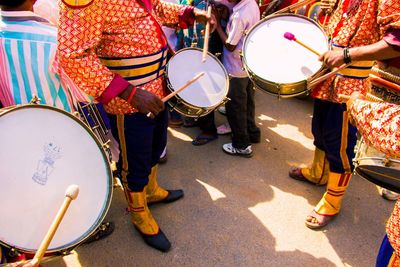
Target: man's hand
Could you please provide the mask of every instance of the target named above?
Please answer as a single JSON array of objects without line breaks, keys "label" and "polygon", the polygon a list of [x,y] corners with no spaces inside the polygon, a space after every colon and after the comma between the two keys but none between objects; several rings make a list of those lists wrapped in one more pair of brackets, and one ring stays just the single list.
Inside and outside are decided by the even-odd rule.
[{"label": "man's hand", "polygon": [[332,50],[324,53],[320,56],[319,60],[323,62],[328,68],[333,69],[334,67],[338,67],[342,65],[344,63],[343,50]]},{"label": "man's hand", "polygon": [[164,104],[159,97],[158,97],[152,93],[142,89],[138,88],[130,104],[134,107],[139,110],[139,112],[146,114],[149,114],[148,117],[153,118],[160,112],[164,109]]},{"label": "man's hand", "polygon": [[[149,114],[148,117],[153,118],[160,112],[164,109],[164,104],[161,99],[152,93],[142,89],[138,88],[137,88],[135,93],[132,98],[130,104],[135,108],[141,113],[145,114]],[[128,86],[128,88],[119,96],[122,98],[126,100],[127,100],[130,94],[133,89],[133,86]]]},{"label": "man's hand", "polygon": [[192,11],[194,12],[195,20],[200,23],[205,24],[208,22],[210,22],[210,24],[212,31],[215,29],[216,21],[214,14],[211,14],[210,18],[207,14],[207,11],[202,10],[197,8],[196,8]]}]

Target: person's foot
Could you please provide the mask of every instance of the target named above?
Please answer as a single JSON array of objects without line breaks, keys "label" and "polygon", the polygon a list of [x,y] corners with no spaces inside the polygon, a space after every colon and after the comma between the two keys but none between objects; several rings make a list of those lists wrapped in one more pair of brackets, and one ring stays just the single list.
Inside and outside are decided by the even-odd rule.
[{"label": "person's foot", "polygon": [[221,106],[218,108],[218,112],[223,115],[226,115],[226,107],[225,106]]},{"label": "person's foot", "polygon": [[384,188],[382,188],[382,197],[387,200],[391,201],[395,201],[399,198],[400,194],[397,193]]},{"label": "person's foot", "polygon": [[318,214],[314,209],[309,216],[307,216],[305,223],[308,228],[313,229],[320,229],[324,227],[330,223],[337,215],[338,214],[332,215],[326,215]]},{"label": "person's foot", "polygon": [[223,135],[230,134],[232,131],[228,122],[227,122],[223,124],[221,124],[221,125],[217,127],[217,134],[219,135]]},{"label": "person's foot", "polygon": [[174,128],[180,128],[184,123],[182,119],[176,119],[170,118],[168,124],[169,127]]},{"label": "person's foot", "polygon": [[230,155],[232,155],[244,157],[248,158],[252,157],[252,150],[251,145],[250,145],[243,149],[240,149],[233,147],[232,143],[226,143],[228,144],[224,144],[222,148],[224,152]]},{"label": "person's foot", "polygon": [[218,137],[218,135],[214,134],[207,134],[203,133],[198,136],[192,141],[192,144],[196,146],[204,145],[212,141],[217,139]]}]

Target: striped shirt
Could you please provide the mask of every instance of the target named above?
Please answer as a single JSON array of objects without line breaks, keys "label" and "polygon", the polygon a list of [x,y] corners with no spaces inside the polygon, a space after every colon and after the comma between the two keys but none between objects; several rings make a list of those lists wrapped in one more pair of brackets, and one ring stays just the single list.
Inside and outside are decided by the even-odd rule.
[{"label": "striped shirt", "polygon": [[54,60],[57,48],[57,28],[50,25],[47,20],[29,11],[15,11],[9,12],[1,11],[0,22],[0,101],[6,106],[29,103],[34,95],[38,96],[41,100],[40,104],[45,104],[62,109],[68,112],[72,111],[71,99],[69,94],[63,89],[57,69],[57,65]]}]

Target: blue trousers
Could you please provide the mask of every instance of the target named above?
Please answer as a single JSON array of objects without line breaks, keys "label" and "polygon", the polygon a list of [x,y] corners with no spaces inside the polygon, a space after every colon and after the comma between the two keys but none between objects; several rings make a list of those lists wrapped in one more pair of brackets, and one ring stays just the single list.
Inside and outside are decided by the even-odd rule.
[{"label": "blue trousers", "polygon": [[121,152],[118,163],[118,169],[121,173],[122,183],[134,192],[141,192],[147,184],[149,175],[152,167],[156,165],[166,145],[167,141],[168,111],[165,109],[153,119],[146,117],[146,115],[138,112],[133,114],[125,115],[109,115],[113,135],[119,143]]},{"label": "blue trousers", "polygon": [[314,102],[314,108],[312,122],[312,131],[314,138],[314,145],[321,150],[325,152],[328,160],[331,172],[339,173],[352,172],[354,168],[353,162],[352,161],[355,155],[354,150],[357,140],[357,128],[348,122],[346,108],[345,104],[337,103],[315,99]]},{"label": "blue trousers", "polygon": [[387,267],[389,263],[394,251],[388,239],[387,235],[386,234],[382,242],[379,252],[377,256],[376,263],[376,267]]}]

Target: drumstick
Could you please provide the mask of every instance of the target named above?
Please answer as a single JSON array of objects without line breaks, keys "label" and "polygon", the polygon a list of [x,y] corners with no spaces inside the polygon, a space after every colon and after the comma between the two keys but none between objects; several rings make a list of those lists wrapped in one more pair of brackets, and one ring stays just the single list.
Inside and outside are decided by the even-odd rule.
[{"label": "drumstick", "polygon": [[310,47],[300,41],[296,39],[295,35],[289,32],[286,32],[284,35],[285,38],[291,41],[295,41],[296,42],[302,46],[318,56],[321,56],[320,53],[319,53]]},{"label": "drumstick", "polygon": [[29,262],[27,266],[36,266],[40,263],[53,237],[71,202],[71,201],[76,199],[78,195],[79,191],[79,187],[76,185],[70,185],[65,192],[65,196],[64,201],[62,205],[52,223],[49,229],[41,243],[33,259]]},{"label": "drumstick", "polygon": [[165,102],[167,101],[174,96],[183,90],[196,81],[200,78],[205,74],[205,72],[201,72],[195,76],[190,80],[185,83],[185,84],[175,91],[166,96],[167,97],[162,98],[162,101]]},{"label": "drumstick", "polygon": [[[380,98],[376,96],[369,93],[367,93],[366,96],[366,100],[370,101],[371,102],[381,102],[384,101]],[[339,94],[338,93],[338,97],[342,100],[346,101],[350,99],[350,96],[349,95]]]},{"label": "drumstick", "polygon": [[306,0],[304,1],[298,2],[291,5],[285,8],[279,10],[271,14],[271,15],[275,14],[286,13],[291,13],[291,11],[293,11],[302,7],[303,6],[310,4],[317,1],[318,0]]},{"label": "drumstick", "polygon": [[313,87],[317,84],[331,77],[341,70],[349,66],[350,64],[350,63],[348,64],[344,64],[337,68],[336,68],[330,72],[322,76],[310,81],[309,82],[307,86],[308,88],[312,88]]},{"label": "drumstick", "polygon": [[[203,48],[202,60],[203,64],[206,60],[208,49],[209,38],[210,32],[210,21],[208,20],[206,24],[205,31],[205,36]],[[207,17],[210,19],[211,18],[211,14],[212,8],[210,4],[208,7],[207,13]]]}]

